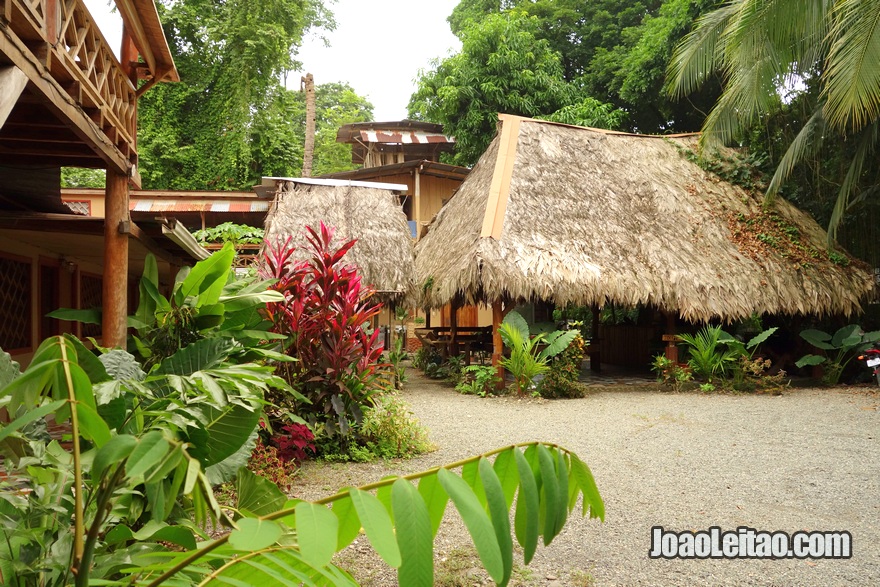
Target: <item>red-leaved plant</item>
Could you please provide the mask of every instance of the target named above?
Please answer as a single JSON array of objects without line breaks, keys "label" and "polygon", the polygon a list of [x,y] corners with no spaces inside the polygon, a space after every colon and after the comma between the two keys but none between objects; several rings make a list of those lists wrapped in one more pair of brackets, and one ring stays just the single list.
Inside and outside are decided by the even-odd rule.
[{"label": "red-leaved plant", "polygon": [[286,352],[298,360],[287,365],[287,380],[313,403],[295,405],[296,413],[311,422],[315,431],[322,427],[331,436],[335,434],[349,435],[352,423],[358,423],[373,391],[376,368],[383,349],[377,330],[368,333],[366,328],[382,306],[369,300],[375,290],[363,284],[355,266],[343,262],[344,257],[354,244],[354,239],[334,249],[331,245],[334,230],[321,223],[319,231],[307,226],[305,235],[311,250],[308,260],[297,260],[290,239],[283,243],[266,243],[260,277],[277,280],[273,288],[285,295],[285,302],[267,303],[267,316],[274,326],[274,331],[287,336]]},{"label": "red-leaved plant", "polygon": [[308,459],[310,455],[314,455],[316,450],[314,442],[314,435],[306,425],[298,423],[292,423],[282,427],[283,433],[279,433],[272,437],[272,442],[278,449],[279,456],[286,461],[293,461],[298,464]]}]

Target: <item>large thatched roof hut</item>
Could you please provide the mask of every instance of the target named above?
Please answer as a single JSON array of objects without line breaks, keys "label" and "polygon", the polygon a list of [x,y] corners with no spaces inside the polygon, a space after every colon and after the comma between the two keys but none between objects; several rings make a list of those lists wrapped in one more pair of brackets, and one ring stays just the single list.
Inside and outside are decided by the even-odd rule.
[{"label": "large thatched roof hut", "polygon": [[646,304],[693,321],[738,319],[756,313],[786,314],[849,315],[860,311],[860,300],[872,288],[872,274],[843,251],[827,252],[825,232],[807,215],[781,199],[764,211],[760,195],[726,182],[700,168],[685,155],[696,137],[646,137],[502,115],[499,132],[459,190],[441,211],[416,249],[416,283],[425,289],[425,305],[436,308],[447,303],[486,303],[538,299],[597,306],[613,303],[628,306]]},{"label": "large thatched roof hut", "polygon": [[413,247],[409,228],[396,193],[407,190],[405,185],[341,180],[301,178],[264,178],[261,191],[274,190],[274,200],[267,217],[265,227],[265,239],[270,242],[284,241],[290,236],[304,258],[308,253],[304,234],[307,225],[317,229],[321,222],[335,229],[334,243],[338,245],[353,239],[358,240],[346,256],[346,261],[358,266],[364,281],[375,289],[379,297],[386,300],[398,300],[411,291],[413,270]]}]

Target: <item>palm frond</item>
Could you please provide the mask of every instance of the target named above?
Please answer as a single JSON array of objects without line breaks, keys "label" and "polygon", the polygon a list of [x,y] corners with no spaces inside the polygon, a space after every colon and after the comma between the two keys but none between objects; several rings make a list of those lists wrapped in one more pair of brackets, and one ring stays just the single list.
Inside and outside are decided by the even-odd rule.
[{"label": "palm frond", "polygon": [[880,2],[868,2],[857,0],[842,0],[836,3],[833,14],[834,26],[830,34],[833,39],[826,65],[824,94],[826,98],[826,116],[832,127],[857,131],[880,118],[880,18]]},{"label": "palm frond", "polygon": [[772,178],[765,195],[764,204],[768,205],[773,202],[782,184],[787,180],[795,166],[807,157],[817,153],[823,143],[825,125],[824,110],[820,104],[800,130],[781,159]]},{"label": "palm frond", "polygon": [[722,67],[722,54],[719,50],[719,41],[730,20],[738,9],[739,2],[734,2],[700,17],[693,31],[682,40],[675,49],[667,69],[667,81],[663,90],[673,98],[678,98],[693,92],[700,87],[705,80]]},{"label": "palm frond", "polygon": [[849,204],[850,197],[855,190],[867,157],[872,153],[878,138],[878,128],[880,128],[880,121],[875,120],[872,124],[862,131],[855,154],[839,191],[829,224],[828,231],[827,230],[829,247],[836,238],[838,227]]}]

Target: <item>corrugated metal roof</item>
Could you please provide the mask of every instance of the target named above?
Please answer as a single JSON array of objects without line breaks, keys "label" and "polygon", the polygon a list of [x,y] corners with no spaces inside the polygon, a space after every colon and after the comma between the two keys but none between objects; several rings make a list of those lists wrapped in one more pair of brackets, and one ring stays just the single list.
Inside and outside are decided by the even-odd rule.
[{"label": "corrugated metal roof", "polygon": [[268,212],[270,202],[263,200],[246,201],[222,200],[218,199],[210,200],[178,200],[170,201],[166,199],[131,199],[130,210],[137,212],[213,212]]},{"label": "corrugated metal roof", "polygon": [[359,133],[361,140],[368,143],[422,144],[449,143],[455,143],[454,138],[445,135],[441,133],[433,133],[421,131],[394,131],[372,130],[361,130]]}]

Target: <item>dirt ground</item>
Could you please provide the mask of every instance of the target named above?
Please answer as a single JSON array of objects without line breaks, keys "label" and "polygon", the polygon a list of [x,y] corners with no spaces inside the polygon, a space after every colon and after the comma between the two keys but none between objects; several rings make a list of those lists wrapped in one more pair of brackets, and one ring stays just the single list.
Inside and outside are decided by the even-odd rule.
[{"label": "dirt ground", "polygon": [[[775,395],[688,392],[668,393],[647,381],[598,380],[593,393],[583,399],[550,401],[507,397],[487,398],[460,395],[447,385],[426,379],[411,368],[403,396],[411,405],[413,414],[428,428],[437,451],[413,459],[365,464],[305,463],[294,491],[297,497],[318,499],[341,487],[361,485],[389,475],[403,475],[518,442],[540,440],[558,443],[576,452],[591,468],[606,504],[606,522],[571,516],[562,534],[549,547],[541,547],[530,566],[516,565],[511,585],[880,585],[880,396],[876,387],[798,388]],[[653,526],[675,531],[700,531],[716,525],[725,531],[745,527],[769,531],[849,531],[852,536],[852,557],[846,560],[810,559],[663,560],[648,558]],[[450,511],[435,544],[435,585],[490,585],[462,523]],[[396,573],[382,564],[363,535],[337,559],[365,585],[396,585]]]}]

